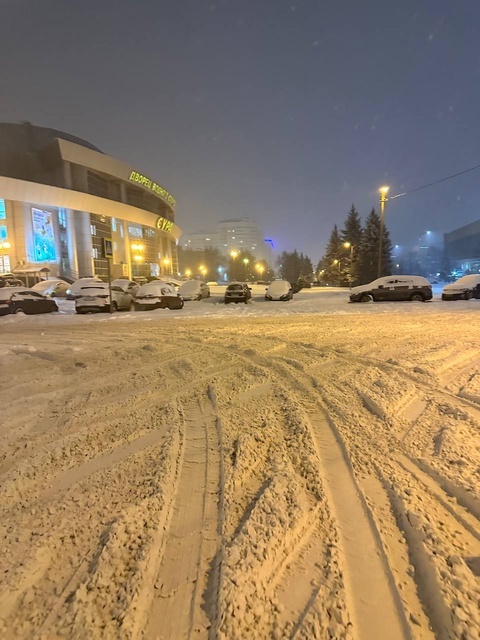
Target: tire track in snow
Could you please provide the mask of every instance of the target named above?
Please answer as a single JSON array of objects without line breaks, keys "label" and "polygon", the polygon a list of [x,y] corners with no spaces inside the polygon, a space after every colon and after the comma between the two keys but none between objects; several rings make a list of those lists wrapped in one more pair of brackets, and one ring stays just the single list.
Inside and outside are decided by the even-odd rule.
[{"label": "tire track in snow", "polygon": [[330,498],[330,503],[337,520],[340,534],[340,540],[347,569],[345,579],[347,590],[347,599],[354,612],[354,631],[357,638],[368,640],[399,640],[411,637],[398,600],[398,595],[395,589],[382,551],[377,539],[378,533],[374,531],[364,503],[353,476],[343,448],[339,443],[326,418],[320,412],[310,413],[309,418],[323,468],[323,474],[326,481],[326,490]]},{"label": "tire track in snow", "polygon": [[217,421],[211,401],[202,400],[190,402],[185,411],[185,439],[183,460],[178,479],[178,486],[173,506],[173,510],[159,571],[155,581],[155,593],[144,634],[146,640],[180,640],[184,638],[207,638],[212,627],[216,622],[216,612],[211,610],[211,603],[215,601],[217,584],[209,584],[208,579],[219,548],[219,507],[221,455]]}]

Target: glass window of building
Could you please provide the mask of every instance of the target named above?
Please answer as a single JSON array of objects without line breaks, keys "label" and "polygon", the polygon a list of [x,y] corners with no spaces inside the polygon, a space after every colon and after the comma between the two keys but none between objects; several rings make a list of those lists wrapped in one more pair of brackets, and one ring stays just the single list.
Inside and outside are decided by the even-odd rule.
[{"label": "glass window of building", "polygon": [[0,225],[0,240],[3,240],[7,239],[8,235],[7,229],[6,225]]},{"label": "glass window of building", "polygon": [[4,199],[0,199],[0,219],[6,219],[6,212],[5,203]]},{"label": "glass window of building", "polygon": [[60,226],[64,228],[66,228],[67,224],[66,223],[66,213],[65,209],[61,208],[58,211],[58,221]]}]

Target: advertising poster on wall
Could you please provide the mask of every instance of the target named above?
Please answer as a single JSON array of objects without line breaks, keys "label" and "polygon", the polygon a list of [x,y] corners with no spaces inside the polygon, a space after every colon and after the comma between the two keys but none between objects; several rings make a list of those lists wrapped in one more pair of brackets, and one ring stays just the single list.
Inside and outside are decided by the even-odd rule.
[{"label": "advertising poster on wall", "polygon": [[52,213],[34,208],[32,208],[33,231],[34,247],[34,261],[39,262],[51,262],[56,260],[56,254],[54,233],[53,224],[53,217]]}]

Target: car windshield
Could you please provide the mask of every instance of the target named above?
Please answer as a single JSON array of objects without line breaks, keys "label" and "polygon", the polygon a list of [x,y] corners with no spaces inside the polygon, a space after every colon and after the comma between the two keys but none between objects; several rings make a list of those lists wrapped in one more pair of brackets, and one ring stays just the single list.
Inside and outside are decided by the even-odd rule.
[{"label": "car windshield", "polygon": [[242,291],[244,288],[244,286],[240,284],[231,284],[233,285],[229,285],[227,288],[228,291]]},{"label": "car windshield", "polygon": [[200,287],[200,282],[198,281],[191,281],[185,283],[181,285],[180,290],[180,292],[186,293],[189,292],[193,292],[197,291]]}]

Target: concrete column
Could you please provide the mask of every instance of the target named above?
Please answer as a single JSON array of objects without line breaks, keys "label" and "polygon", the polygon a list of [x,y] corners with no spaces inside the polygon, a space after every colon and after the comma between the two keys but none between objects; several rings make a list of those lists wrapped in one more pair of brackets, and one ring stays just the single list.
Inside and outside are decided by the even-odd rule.
[{"label": "concrete column", "polygon": [[71,277],[78,277],[79,273],[76,243],[76,235],[75,218],[76,212],[66,208],[67,232],[67,240],[68,256],[71,274]]},{"label": "concrete column", "polygon": [[75,243],[79,276],[94,276],[94,265],[92,253],[91,224],[90,219],[90,215],[88,212],[76,211],[74,215],[75,229]]}]

